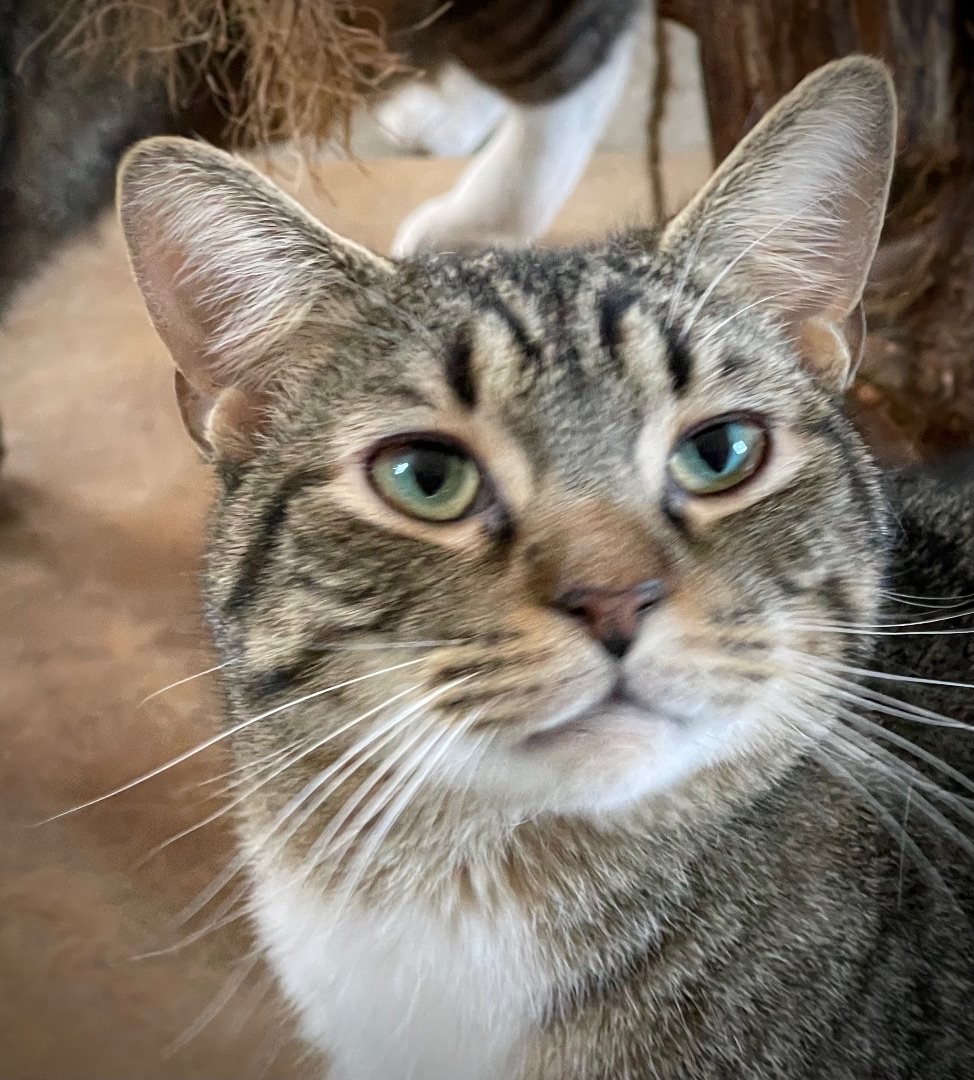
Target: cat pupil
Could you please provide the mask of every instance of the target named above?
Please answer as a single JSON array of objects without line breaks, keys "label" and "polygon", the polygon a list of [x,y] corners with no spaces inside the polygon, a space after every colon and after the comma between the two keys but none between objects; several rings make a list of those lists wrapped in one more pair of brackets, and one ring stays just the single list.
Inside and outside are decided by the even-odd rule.
[{"label": "cat pupil", "polygon": [[409,453],[407,461],[418,487],[427,497],[432,497],[440,491],[445,481],[449,463],[447,456],[440,451],[430,450],[414,450]]},{"label": "cat pupil", "polygon": [[745,453],[747,448],[742,439],[738,440],[732,445],[728,431],[727,426],[720,426],[701,433],[693,440],[695,448],[703,461],[714,473],[723,473],[727,467],[732,451],[739,455]]}]

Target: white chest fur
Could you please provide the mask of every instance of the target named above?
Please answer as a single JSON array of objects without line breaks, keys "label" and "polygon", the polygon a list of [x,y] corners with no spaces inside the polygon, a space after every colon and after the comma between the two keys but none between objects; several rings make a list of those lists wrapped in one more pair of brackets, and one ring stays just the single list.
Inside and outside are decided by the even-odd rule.
[{"label": "white chest fur", "polygon": [[328,1054],[335,1067],[332,1080],[517,1080],[519,1051],[538,1018],[548,984],[526,920],[518,912],[493,921],[471,914],[449,924],[413,906],[403,905],[392,915],[377,915],[352,906],[340,910],[278,880],[259,887],[255,898],[260,936],[288,996],[299,1012],[305,1037]]}]

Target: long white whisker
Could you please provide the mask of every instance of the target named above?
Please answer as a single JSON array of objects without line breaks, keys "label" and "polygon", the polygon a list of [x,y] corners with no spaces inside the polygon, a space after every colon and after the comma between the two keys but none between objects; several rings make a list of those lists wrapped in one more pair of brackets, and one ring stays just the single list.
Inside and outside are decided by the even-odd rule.
[{"label": "long white whisker", "polygon": [[[333,774],[356,756],[382,733],[402,722],[402,714],[397,714],[391,721],[368,733],[327,769],[318,775],[285,805],[269,827],[253,847],[254,851],[261,849],[307,795],[307,789],[322,782],[325,777]],[[245,869],[251,857],[241,851],[217,878],[198,895],[193,902],[181,911],[176,919],[176,925],[183,925],[204,907],[239,873]],[[414,686],[402,691],[320,739],[313,745],[302,752],[301,757],[307,756],[328,742],[356,726],[363,720],[387,707],[392,701],[397,700],[418,687]],[[288,767],[295,763],[289,762]]]},{"label": "long white whisker", "polygon": [[905,637],[928,636],[961,636],[974,633],[974,628],[962,628],[943,630],[922,630],[918,631],[904,630],[859,629],[854,627],[848,628],[836,625],[805,623],[796,623],[794,629],[807,632],[843,634],[848,636],[875,637],[891,637],[896,636]]},{"label": "long white whisker", "polygon": [[[134,962],[168,955],[190,946],[244,916],[249,910],[250,891],[248,884],[242,884],[216,910],[207,924],[201,928],[186,934],[176,942],[137,954],[132,955],[129,959]],[[241,905],[233,914],[229,914],[237,903]]]},{"label": "long white whisker", "polygon": [[921,618],[914,618],[899,623],[883,622],[870,624],[834,621],[825,624],[839,629],[869,632],[876,630],[886,630],[910,628],[970,617],[974,614],[974,609],[966,608]]},{"label": "long white whisker", "polygon": [[905,763],[901,758],[876,744],[875,739],[881,739],[901,748],[905,752],[924,762],[956,782],[967,791],[974,793],[974,782],[938,757],[886,728],[846,710],[842,710],[842,719],[855,727],[856,731],[850,731],[847,726],[842,732],[847,739],[854,735],[888,762],[894,762],[910,771],[911,780],[919,787],[930,792],[952,806],[974,824],[974,809],[965,805],[962,798],[946,791],[935,782]]},{"label": "long white whisker", "polygon": [[915,608],[921,611],[956,609],[970,603],[974,597],[970,593],[959,597],[949,597],[915,596],[883,590],[878,590],[880,595],[897,606]]},{"label": "long white whisker", "polygon": [[[430,744],[422,748],[422,753],[416,765],[409,768],[412,778],[403,783],[401,776],[393,777],[387,786],[392,793],[398,792],[384,811],[368,841],[348,868],[343,895],[350,895],[355,889],[378,850],[416,794],[429,779],[439,763],[450,748],[475,722],[478,714],[474,714],[464,723],[442,734]],[[342,851],[349,850],[365,826],[385,801],[380,792],[378,807],[365,807],[358,816],[362,823],[351,839],[342,845]],[[351,821],[349,827],[354,827],[356,821]]]},{"label": "long white whisker", "polygon": [[[150,851],[136,866],[140,866],[170,845],[222,816],[242,804],[260,789],[290,768],[295,764],[370,716],[407,694],[418,688],[417,684],[391,697],[379,705],[325,736],[317,740],[306,739],[277,753],[274,760],[257,772],[270,772],[242,793],[200,822],[176,834]],[[281,757],[286,757],[282,765],[280,761]]]},{"label": "long white whisker", "polygon": [[[847,731],[842,733],[832,732],[837,742],[832,745],[844,743],[869,756],[878,764],[885,766],[885,775],[893,779],[904,788],[908,786],[900,770],[905,764],[893,754],[874,756],[879,749],[867,739],[860,741],[847,738],[851,734]],[[974,858],[974,842],[959,829],[923,796],[919,796],[916,803],[918,810],[969,856]],[[969,810],[965,813],[963,805],[949,799],[949,793],[942,791],[913,770],[909,770],[910,779],[915,782],[915,775],[924,781],[923,789],[936,792],[940,795],[948,797],[948,803],[956,811],[963,814],[966,820],[974,819],[974,813]],[[892,767],[887,757],[896,763]]]},{"label": "long white whisker", "polygon": [[[369,823],[395,800],[397,793],[402,791],[404,778],[415,774],[421,767],[432,749],[446,737],[447,731],[437,728],[436,717],[431,717],[407,749],[413,751],[405,762],[393,768],[386,781],[364,802],[369,790],[356,790],[357,799],[342,810],[347,810],[337,828],[331,827],[319,837],[309,851],[300,880],[305,880],[328,859],[350,850]],[[386,776],[390,770],[383,770],[381,776]],[[367,788],[375,788],[374,783]]]},{"label": "long white whisker", "polygon": [[969,601],[974,600],[974,593],[964,594],[953,597],[945,597],[941,595],[921,595],[904,593],[888,590],[880,590],[882,594],[899,602],[908,603],[912,601],[927,601],[933,604],[962,604]]},{"label": "long white whisker", "polygon": [[202,1012],[199,1017],[182,1032],[164,1051],[164,1057],[170,1057],[186,1046],[204,1030],[228,1004],[235,994],[239,991],[259,960],[259,953],[254,952],[241,963],[238,970],[231,975],[221,991]]},{"label": "long white whisker", "polygon": [[915,684],[974,690],[974,683],[969,683],[905,675],[855,667],[841,662],[819,659],[817,662],[829,668],[872,679],[892,681]]},{"label": "long white whisker", "polygon": [[[288,830],[280,839],[278,849],[282,848],[290,839],[346,781],[352,775],[371,760],[376,752],[395,740],[406,721],[424,709],[437,698],[473,676],[467,675],[432,691],[395,716],[392,721],[377,730],[371,738],[365,740],[352,752],[348,753],[325,772],[317,776],[291,800],[294,811],[313,794],[314,798],[299,815],[295,815]],[[373,746],[369,756],[355,763],[353,767],[336,776],[337,766],[359,755],[376,735],[386,735]],[[330,779],[331,783],[322,791],[322,785]]]},{"label": "long white whisker", "polygon": [[224,663],[218,664],[189,676],[182,678],[163,687],[151,693],[139,701],[137,708],[140,708],[153,699],[175,688],[219,671],[229,666],[232,660]]},{"label": "long white whisker", "polygon": [[805,669],[802,677],[827,689],[841,699],[896,718],[925,723],[935,726],[967,730],[972,730],[972,725],[881,693],[861,684],[844,678],[833,672],[816,671],[814,663],[806,657]]},{"label": "long white whisker", "polygon": [[215,784],[222,780],[229,780],[228,784],[221,791],[214,793],[219,795],[226,794],[236,786],[247,782],[250,778],[271,765],[277,760],[289,753],[293,752],[300,743],[293,743],[283,748],[276,748],[268,753],[250,761],[246,761],[214,776],[198,782],[195,786],[202,788]]},{"label": "long white whisker", "polygon": [[361,784],[357,787],[350,797],[336,813],[322,832],[311,846],[305,860],[305,869],[298,878],[303,881],[311,874],[330,844],[369,794],[380,782],[392,766],[395,776],[395,764],[411,750],[438,722],[434,714],[415,732],[402,743],[398,749],[383,762],[383,767],[377,770]]},{"label": "long white whisker", "polygon": [[117,796],[143,783],[188,760],[221,741],[256,723],[334,691],[407,667],[424,662],[422,658],[401,663],[366,675],[356,677],[306,695],[236,724],[204,741],[193,748],[184,752],[167,762],[109,792],[34,823],[35,827],[48,824]]},{"label": "long white whisker", "polygon": [[313,648],[331,651],[373,651],[391,649],[412,649],[462,645],[469,642],[471,638],[456,638],[454,639],[438,639],[396,642],[385,642],[372,644],[364,643],[316,643]]},{"label": "long white whisker", "polygon": [[[250,781],[250,786],[234,798],[226,802],[213,812],[194,824],[185,828],[154,847],[134,864],[134,869],[140,868],[172,844],[221,818],[246,801],[259,790],[287,769],[295,761],[300,759],[301,754],[288,760],[279,768],[275,768],[281,760],[289,755],[294,755],[296,750],[307,745],[306,740],[298,744],[293,744],[275,753],[271,759],[257,768],[240,783]],[[254,784],[254,777],[261,774],[267,774]]]},{"label": "long white whisker", "polygon": [[885,806],[847,769],[836,761],[821,745],[813,756],[820,766],[832,775],[863,803],[883,826],[887,831],[891,838],[900,842],[903,850],[908,852],[915,864],[928,879],[928,884],[949,896],[952,895],[942,877],[917,844]]}]

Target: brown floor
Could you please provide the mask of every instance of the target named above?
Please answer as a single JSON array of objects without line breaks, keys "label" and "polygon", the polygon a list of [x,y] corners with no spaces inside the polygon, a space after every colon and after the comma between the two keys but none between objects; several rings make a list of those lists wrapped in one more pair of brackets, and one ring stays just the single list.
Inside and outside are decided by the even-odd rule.
[{"label": "brown floor", "polygon": [[[171,367],[130,283],[117,226],[107,219],[95,236],[73,246],[25,293],[0,335],[0,402],[8,450],[0,487],[0,1076],[8,1080],[247,1080],[263,1075],[284,1080],[309,1075],[269,980],[258,968],[234,991],[234,980],[251,947],[243,919],[192,937],[218,919],[214,904],[186,928],[173,928],[174,917],[229,863],[231,837],[221,818],[146,859],[156,846],[220,809],[217,785],[198,786],[230,767],[219,746],[94,807],[42,826],[36,822],[115,788],[200,743],[216,730],[217,705],[212,677],[204,677],[139,703],[147,696],[210,665],[198,613],[195,578],[209,481],[180,425],[171,395]],[[374,162],[367,173],[346,162],[321,166],[316,190],[305,179],[296,191],[332,226],[381,249],[389,242],[395,224],[418,200],[446,187],[459,163]],[[556,229],[563,238],[644,219],[645,177],[638,159],[597,159]],[[676,201],[686,197],[707,170],[699,155],[676,162],[668,187]],[[211,1022],[192,1032],[226,998]]]}]

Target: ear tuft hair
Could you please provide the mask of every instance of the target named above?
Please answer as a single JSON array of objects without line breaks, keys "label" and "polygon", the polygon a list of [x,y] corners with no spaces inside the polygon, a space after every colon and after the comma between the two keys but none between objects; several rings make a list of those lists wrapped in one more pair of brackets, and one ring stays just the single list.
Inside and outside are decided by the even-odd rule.
[{"label": "ear tuft hair", "polygon": [[[229,432],[231,419],[254,424],[261,411],[254,406],[280,374],[279,350],[274,348],[304,323],[315,307],[346,303],[354,292],[373,287],[394,270],[390,263],[326,229],[249,165],[219,150],[179,138],[154,138],[138,144],[123,160],[118,181],[119,212],[133,270],[153,322],[182,375],[176,383],[181,410],[194,439],[215,457],[220,451],[210,443],[213,432]],[[214,416],[219,398],[226,415]],[[249,406],[240,400],[241,393],[254,397]],[[237,456],[242,444],[232,439]]]},{"label": "ear tuft hair", "polygon": [[769,302],[794,332],[798,343],[814,342],[807,359],[828,382],[844,383],[853,367],[861,329],[859,305],[882,228],[895,153],[896,109],[894,90],[887,68],[877,60],[857,55],[828,65],[813,73],[781,100],[740,144],[691,203],[665,230],[661,244],[687,260],[698,259],[716,272],[707,293],[727,277]]}]

